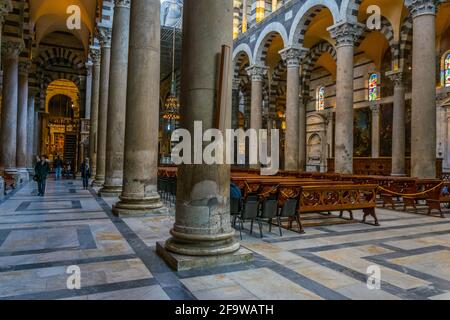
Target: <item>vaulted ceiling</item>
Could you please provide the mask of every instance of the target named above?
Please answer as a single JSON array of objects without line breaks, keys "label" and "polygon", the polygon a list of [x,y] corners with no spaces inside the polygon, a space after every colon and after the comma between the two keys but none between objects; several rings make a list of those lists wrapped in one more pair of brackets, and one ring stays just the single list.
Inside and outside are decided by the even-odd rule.
[{"label": "vaulted ceiling", "polygon": [[[35,26],[36,34],[36,40],[38,44],[49,34],[53,32],[68,32],[74,35],[83,45],[86,50],[89,47],[90,35],[94,33],[97,8],[101,7],[103,0],[29,0],[31,15],[31,23]],[[68,8],[74,5],[78,6],[80,8],[81,16],[81,29],[69,30],[67,26],[67,21],[71,14],[71,12],[68,13]]]}]

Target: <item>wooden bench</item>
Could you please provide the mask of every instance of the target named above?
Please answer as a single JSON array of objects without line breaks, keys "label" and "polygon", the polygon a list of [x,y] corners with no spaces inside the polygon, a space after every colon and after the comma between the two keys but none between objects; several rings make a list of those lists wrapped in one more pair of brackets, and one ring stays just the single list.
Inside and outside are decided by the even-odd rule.
[{"label": "wooden bench", "polygon": [[[417,206],[418,201],[426,201],[430,197],[428,193],[433,192],[436,187],[441,184],[442,180],[432,179],[417,179],[414,187],[410,189],[407,193],[415,195],[406,195],[402,197],[404,206],[404,212],[409,207],[413,208],[416,213],[417,211]],[[426,192],[427,190],[431,190],[430,192]]]},{"label": "wooden bench", "polygon": [[7,174],[9,173],[4,173],[4,177],[3,175],[5,186],[4,191],[5,189],[5,195],[8,188],[13,189],[13,190],[17,188],[18,183],[17,178],[18,178],[17,175]]},{"label": "wooden bench", "polygon": [[345,211],[350,212],[350,219],[353,219],[353,210],[363,210],[364,214],[362,222],[366,224],[366,219],[369,215],[373,217],[375,226],[379,226],[379,222],[375,211],[376,205],[377,185],[334,185],[328,186],[324,185],[322,186],[310,186],[302,187],[301,192],[299,211],[299,214],[310,213],[325,212],[340,211],[340,217],[342,218]]},{"label": "wooden bench", "polygon": [[450,204],[450,181],[444,181],[440,187],[439,188],[435,188],[433,191],[429,192],[426,201],[428,208],[428,215],[431,215],[433,209],[434,210],[438,210],[440,214],[440,217],[445,218],[445,217],[442,211],[441,205],[444,204]]}]

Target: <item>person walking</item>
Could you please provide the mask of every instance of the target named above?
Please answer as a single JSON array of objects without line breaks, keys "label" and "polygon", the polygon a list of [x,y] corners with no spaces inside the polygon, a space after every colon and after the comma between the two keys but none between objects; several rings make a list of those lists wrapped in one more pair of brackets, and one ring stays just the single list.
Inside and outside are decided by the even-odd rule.
[{"label": "person walking", "polygon": [[58,155],[54,162],[55,174],[55,180],[60,180],[61,178],[62,171],[63,165],[63,161],[61,159],[59,155]]},{"label": "person walking", "polygon": [[36,164],[35,169],[35,180],[37,181],[38,185],[38,196],[44,197],[43,196],[45,195],[46,181],[48,174],[50,170],[49,165],[47,159],[45,155],[43,155]]},{"label": "person walking", "polygon": [[80,170],[83,183],[83,186],[84,190],[88,190],[89,180],[91,176],[91,171],[88,158],[86,158],[81,165]]},{"label": "person walking", "polygon": [[65,172],[65,178],[67,179],[71,179],[72,173],[72,168],[71,163],[69,160],[66,165]]}]

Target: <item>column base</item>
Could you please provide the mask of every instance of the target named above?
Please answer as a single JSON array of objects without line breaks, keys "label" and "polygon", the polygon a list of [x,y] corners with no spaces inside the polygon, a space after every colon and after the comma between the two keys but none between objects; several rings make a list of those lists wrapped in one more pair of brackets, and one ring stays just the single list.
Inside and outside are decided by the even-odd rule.
[{"label": "column base", "polygon": [[100,197],[118,197],[121,195],[122,191],[122,186],[110,186],[104,185],[99,191],[98,193]]},{"label": "column base", "polygon": [[391,173],[391,176],[394,177],[405,177],[408,175],[404,174]]},{"label": "column base", "polygon": [[169,211],[163,204],[160,200],[159,194],[158,194],[144,198],[131,198],[123,196],[120,196],[120,201],[115,204],[112,209],[114,215],[118,217],[140,217],[150,215],[164,214],[168,214]]},{"label": "column base", "polygon": [[157,242],[156,247],[156,252],[170,267],[176,271],[183,271],[195,269],[211,268],[214,267],[232,265],[250,262],[253,258],[253,254],[251,251],[241,247],[237,251],[227,254],[207,256],[190,256],[177,254],[167,250],[164,242]]},{"label": "column base", "polygon": [[96,179],[92,182],[92,187],[95,188],[102,188],[103,186],[105,181],[104,180]]},{"label": "column base", "polygon": [[5,193],[5,188],[4,190],[5,184],[4,186],[4,181],[3,177],[0,176],[0,201],[2,201],[4,197]]}]

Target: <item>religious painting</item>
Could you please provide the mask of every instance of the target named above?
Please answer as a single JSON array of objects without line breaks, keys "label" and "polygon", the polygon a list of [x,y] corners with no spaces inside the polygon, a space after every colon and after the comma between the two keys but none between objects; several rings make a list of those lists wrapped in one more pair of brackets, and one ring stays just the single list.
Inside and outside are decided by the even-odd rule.
[{"label": "religious painting", "polygon": [[393,104],[386,104],[381,106],[381,111],[380,144],[380,157],[392,157],[392,138],[393,116]]},{"label": "religious painting", "polygon": [[371,112],[370,108],[363,108],[361,109],[356,109],[354,113],[354,157],[371,157]]}]

